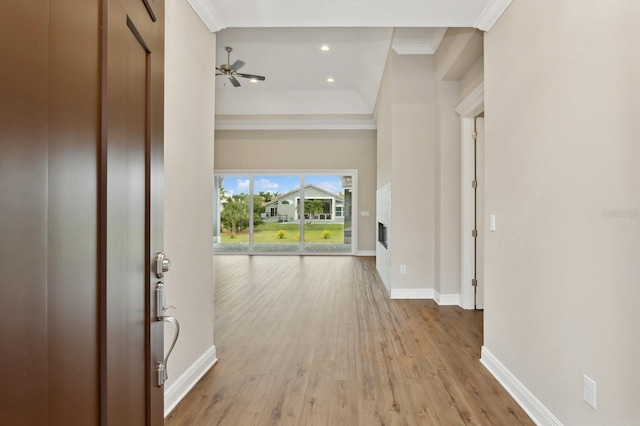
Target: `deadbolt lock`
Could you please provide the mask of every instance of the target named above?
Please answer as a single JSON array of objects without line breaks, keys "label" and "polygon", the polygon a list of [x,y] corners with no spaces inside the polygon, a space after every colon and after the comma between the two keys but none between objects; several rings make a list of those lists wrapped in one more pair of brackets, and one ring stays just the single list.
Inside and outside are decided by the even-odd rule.
[{"label": "deadbolt lock", "polygon": [[171,264],[170,260],[169,260],[163,252],[159,252],[156,256],[156,277],[158,278],[162,278],[164,277],[164,273],[169,271]]}]

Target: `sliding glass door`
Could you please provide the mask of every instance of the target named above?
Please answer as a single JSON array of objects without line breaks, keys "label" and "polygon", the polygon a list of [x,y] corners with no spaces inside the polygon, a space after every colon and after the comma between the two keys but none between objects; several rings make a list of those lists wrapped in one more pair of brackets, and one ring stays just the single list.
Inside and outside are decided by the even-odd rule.
[{"label": "sliding glass door", "polygon": [[298,175],[256,175],[254,179],[254,189],[256,196],[256,203],[260,203],[258,208],[259,214],[255,219],[253,234],[254,245],[252,250],[256,253],[291,253],[300,251],[300,231],[299,224],[295,219],[295,206],[291,196],[299,192],[302,178]]},{"label": "sliding glass door", "polygon": [[246,173],[237,174],[232,172],[216,175],[215,182],[217,204],[214,209],[214,253],[285,254],[352,254],[354,250],[352,239],[355,227],[352,218],[355,184],[355,171],[335,173]]},{"label": "sliding glass door", "polygon": [[[350,226],[351,210],[352,177],[339,175],[304,175],[304,245],[303,249],[305,253],[351,253],[351,230]],[[344,220],[348,218],[348,224]]]}]

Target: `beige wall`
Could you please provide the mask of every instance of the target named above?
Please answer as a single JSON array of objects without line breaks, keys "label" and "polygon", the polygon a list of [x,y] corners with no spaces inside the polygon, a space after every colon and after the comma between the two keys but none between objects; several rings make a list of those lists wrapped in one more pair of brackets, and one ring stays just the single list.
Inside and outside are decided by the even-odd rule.
[{"label": "beige wall", "polygon": [[215,132],[215,169],[228,171],[237,170],[281,171],[292,170],[340,170],[353,169],[358,170],[358,211],[369,211],[369,216],[360,216],[360,212],[353,212],[358,222],[357,252],[371,252],[375,250],[376,232],[375,214],[376,208],[375,200],[376,164],[376,135],[374,130],[282,130],[256,131],[224,130]]},{"label": "beige wall", "polygon": [[[390,248],[386,249],[377,245],[377,269],[393,297],[427,297],[431,292],[439,303],[459,304],[461,267],[461,122],[454,110],[461,100],[480,84],[483,78],[482,32],[466,28],[454,28],[447,31],[435,55],[399,55],[390,53],[382,80],[376,108],[376,116],[378,125],[377,182],[379,206],[388,204],[392,223]],[[398,295],[397,290],[421,289],[426,291]],[[407,265],[407,274],[400,274],[400,265]],[[416,187],[420,189],[417,196]]]},{"label": "beige wall", "polygon": [[[377,136],[377,179],[376,196],[377,214],[376,221],[388,227],[388,239],[392,237],[392,232],[390,228],[392,211],[391,195],[392,189],[391,183],[392,179],[392,80],[392,63],[394,56],[389,53],[380,85],[376,106]],[[388,292],[391,293],[392,277],[392,258],[390,246],[384,247],[381,243],[376,243],[376,268]]]},{"label": "beige wall", "polygon": [[480,55],[476,60],[465,72],[459,80],[459,101],[463,101],[466,97],[484,81],[484,58],[481,49],[478,54]]},{"label": "beige wall", "polygon": [[[392,102],[392,202],[391,248],[392,252],[392,289],[428,289],[434,287],[434,229],[435,225],[434,206],[435,174],[434,170],[435,114],[434,57],[429,55],[397,55],[393,52],[392,85],[393,89]],[[407,265],[407,274],[400,274],[400,265]]]},{"label": "beige wall", "polygon": [[377,189],[391,182],[392,176],[392,168],[391,164],[392,156],[392,152],[391,148],[392,144],[392,75],[391,68],[394,55],[389,54],[379,89],[375,112],[377,125]]},{"label": "beige wall", "polygon": [[[167,1],[166,6],[165,159],[165,246],[167,255],[172,261],[171,271],[167,275],[167,305],[176,305],[178,309],[167,314],[177,317],[181,325],[180,338],[168,364],[169,380],[166,384],[166,390],[206,352],[211,350],[213,345],[213,275],[212,241],[214,102],[215,34],[210,33],[185,1]],[[168,350],[173,330],[167,323],[165,344]]]},{"label": "beige wall", "polygon": [[460,83],[456,81],[437,81],[436,85],[437,95],[437,125],[435,155],[435,242],[435,290],[442,294],[460,294],[461,230],[461,148],[460,117],[453,111],[459,102],[459,91]]},{"label": "beige wall", "polygon": [[[496,232],[487,232],[486,257],[485,346],[565,425],[637,425],[640,390],[640,339],[638,315],[640,264],[640,120],[640,52],[638,22],[640,3],[626,0],[559,2],[555,0],[525,0],[514,2],[485,37],[486,187],[486,214],[496,214]],[[597,411],[582,402],[582,373],[597,381]]]},{"label": "beige wall", "polygon": [[449,28],[446,32],[436,52],[435,57],[437,76],[438,80],[457,81],[461,80],[464,76],[476,63],[482,52],[483,40],[483,33],[478,30],[470,28]]},{"label": "beige wall", "polygon": [[[433,56],[423,55],[398,55],[392,51],[387,63],[376,108],[378,124],[378,192],[385,196],[391,223],[389,230],[389,246],[386,250],[379,244],[377,248],[378,256],[377,267],[392,297],[416,297],[423,290],[434,290],[434,197],[435,183],[434,160],[435,132],[435,94],[434,77],[435,69]],[[400,274],[400,265],[406,265],[406,274]]]}]

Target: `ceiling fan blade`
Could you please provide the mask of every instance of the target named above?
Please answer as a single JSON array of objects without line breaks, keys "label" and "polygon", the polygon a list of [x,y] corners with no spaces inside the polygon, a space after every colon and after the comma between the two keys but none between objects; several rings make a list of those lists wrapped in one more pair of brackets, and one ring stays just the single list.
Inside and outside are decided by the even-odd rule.
[{"label": "ceiling fan blade", "polygon": [[233,76],[229,76],[229,79],[234,87],[238,87],[241,86],[241,85],[237,79]]},{"label": "ceiling fan blade", "polygon": [[245,63],[244,62],[240,60],[236,60],[230,67],[231,70],[235,71],[239,69],[245,65]]},{"label": "ceiling fan blade", "polygon": [[236,73],[236,75],[245,78],[254,79],[262,81],[265,81],[265,77],[263,76],[247,74],[240,73]]}]

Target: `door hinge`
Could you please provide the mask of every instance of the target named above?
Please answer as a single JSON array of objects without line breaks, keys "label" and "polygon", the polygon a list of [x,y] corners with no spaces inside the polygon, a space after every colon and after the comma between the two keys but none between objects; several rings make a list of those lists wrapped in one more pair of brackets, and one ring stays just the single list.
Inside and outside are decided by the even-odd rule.
[{"label": "door hinge", "polygon": [[477,279],[472,279],[472,285],[473,287],[477,287],[478,283]]},{"label": "door hinge", "polygon": [[472,188],[475,189],[478,187],[478,182],[479,181],[475,180],[473,181],[472,182]]},{"label": "door hinge", "polygon": [[473,231],[472,229],[472,237],[476,238],[478,235],[478,231],[474,229]]},{"label": "door hinge", "polygon": [[472,139],[476,140],[478,135],[478,133],[474,131],[473,133],[472,131]]}]

